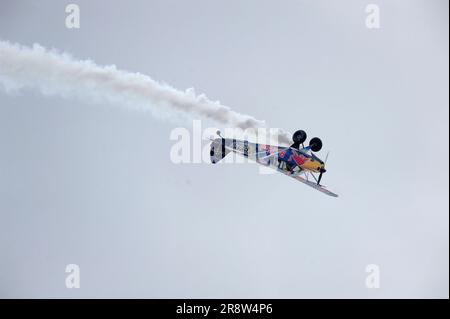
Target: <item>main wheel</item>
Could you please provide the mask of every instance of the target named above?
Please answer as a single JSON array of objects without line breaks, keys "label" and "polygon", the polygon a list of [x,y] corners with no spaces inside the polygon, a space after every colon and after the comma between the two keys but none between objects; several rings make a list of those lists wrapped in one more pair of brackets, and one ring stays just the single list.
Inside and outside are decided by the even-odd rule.
[{"label": "main wheel", "polygon": [[320,138],[315,137],[310,140],[309,145],[310,146],[312,151],[315,152],[319,152],[322,148],[322,140],[321,142]]},{"label": "main wheel", "polygon": [[307,136],[306,132],[302,130],[299,130],[294,133],[292,138],[295,144],[300,144],[304,143],[307,137]]}]

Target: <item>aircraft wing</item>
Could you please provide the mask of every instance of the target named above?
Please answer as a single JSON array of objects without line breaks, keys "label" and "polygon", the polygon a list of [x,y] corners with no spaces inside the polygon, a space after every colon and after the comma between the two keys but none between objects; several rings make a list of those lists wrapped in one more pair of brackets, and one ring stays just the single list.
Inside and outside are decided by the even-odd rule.
[{"label": "aircraft wing", "polygon": [[321,185],[317,185],[317,183],[307,180],[304,178],[300,176],[295,176],[294,178],[303,183],[311,187],[316,189],[321,192],[327,195],[334,197],[338,197],[338,195],[330,191],[323,186]]},{"label": "aircraft wing", "polygon": [[318,186],[316,182],[310,181],[303,177],[298,175],[292,174],[289,172],[284,171],[280,169],[276,169],[280,172],[297,180],[321,192],[327,195],[334,197],[338,197],[338,195],[328,190],[325,186],[319,185]]}]

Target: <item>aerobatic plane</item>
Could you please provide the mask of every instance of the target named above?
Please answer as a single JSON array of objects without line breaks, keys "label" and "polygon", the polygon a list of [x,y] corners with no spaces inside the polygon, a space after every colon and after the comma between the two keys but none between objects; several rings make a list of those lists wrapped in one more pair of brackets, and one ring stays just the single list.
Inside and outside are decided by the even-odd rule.
[{"label": "aerobatic plane", "polygon": [[322,142],[319,138],[315,137],[310,140],[309,145],[305,147],[304,143],[307,138],[307,134],[302,129],[293,134],[293,144],[289,147],[277,146],[254,143],[244,140],[231,139],[222,137],[220,131],[217,132],[218,138],[212,139],[210,150],[210,158],[212,163],[216,164],[231,152],[232,152],[254,161],[259,164],[272,168],[279,172],[291,177],[329,196],[338,197],[338,195],[328,190],[325,186],[321,185],[322,176],[326,171],[325,166],[328,156],[323,161],[314,154],[322,149]]}]

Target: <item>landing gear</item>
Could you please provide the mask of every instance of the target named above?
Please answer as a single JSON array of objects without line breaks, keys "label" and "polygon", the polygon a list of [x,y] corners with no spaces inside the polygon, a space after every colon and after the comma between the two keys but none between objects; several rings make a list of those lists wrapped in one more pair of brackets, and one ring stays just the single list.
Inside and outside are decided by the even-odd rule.
[{"label": "landing gear", "polygon": [[306,140],[307,136],[306,132],[302,130],[299,130],[294,133],[292,138],[294,143],[290,146],[295,149],[299,149],[301,144],[303,144]]},{"label": "landing gear", "polygon": [[[302,144],[306,141],[307,137],[307,136],[306,132],[302,130],[299,130],[294,133],[292,137],[293,143],[290,148],[299,149],[301,148],[299,147],[304,145]],[[315,137],[310,140],[309,145],[312,151],[315,152],[319,152],[322,148],[322,142],[320,138],[316,137]]]},{"label": "landing gear", "polygon": [[322,148],[323,145],[321,139],[317,137],[315,137],[310,140],[309,145],[312,151],[315,152],[319,152]]}]

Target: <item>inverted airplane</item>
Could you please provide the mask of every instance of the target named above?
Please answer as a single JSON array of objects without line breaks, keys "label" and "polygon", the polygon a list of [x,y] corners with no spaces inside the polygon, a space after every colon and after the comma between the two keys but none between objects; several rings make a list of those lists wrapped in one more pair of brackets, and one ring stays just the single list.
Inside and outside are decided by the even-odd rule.
[{"label": "inverted airplane", "polygon": [[272,168],[279,172],[291,177],[327,195],[334,197],[338,197],[338,195],[328,190],[325,186],[321,185],[322,176],[326,172],[325,165],[328,157],[323,161],[313,153],[322,150],[322,141],[316,137],[311,139],[308,146],[304,146],[307,136],[306,132],[300,130],[293,133],[293,144],[289,147],[268,145],[248,142],[250,141],[225,138],[222,137],[220,131],[217,132],[218,138],[212,139],[210,151],[211,163],[216,164],[231,152],[252,160],[259,164]]}]

